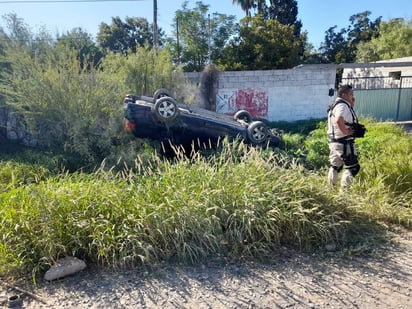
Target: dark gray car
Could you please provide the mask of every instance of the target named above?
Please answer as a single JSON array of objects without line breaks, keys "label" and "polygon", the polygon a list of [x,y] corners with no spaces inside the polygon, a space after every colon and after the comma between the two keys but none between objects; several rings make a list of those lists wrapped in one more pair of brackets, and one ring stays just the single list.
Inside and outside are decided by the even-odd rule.
[{"label": "dark gray car", "polygon": [[187,104],[179,103],[172,97],[167,89],[160,89],[155,92],[154,97],[141,96],[132,94],[126,96],[124,100],[125,118],[125,131],[133,134],[137,137],[158,140],[167,144],[178,145],[188,149],[198,148],[204,146],[208,148],[216,146],[219,140],[228,137],[230,141],[239,138],[246,143],[257,146],[270,147],[275,147],[279,145],[281,141],[281,135],[279,131],[275,129],[270,129],[263,121],[253,121],[251,115],[245,110],[238,111],[234,116],[230,116],[218,113]]}]

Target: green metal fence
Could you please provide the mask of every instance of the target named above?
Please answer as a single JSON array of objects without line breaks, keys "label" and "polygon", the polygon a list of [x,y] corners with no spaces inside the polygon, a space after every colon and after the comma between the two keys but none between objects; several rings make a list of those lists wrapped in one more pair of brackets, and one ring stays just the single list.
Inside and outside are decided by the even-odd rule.
[{"label": "green metal fence", "polygon": [[412,77],[410,76],[396,78],[390,77],[379,77],[349,78],[343,79],[342,83],[352,84],[354,88],[355,98],[356,98],[355,109],[359,116],[372,118],[378,121],[408,121],[412,120]]}]

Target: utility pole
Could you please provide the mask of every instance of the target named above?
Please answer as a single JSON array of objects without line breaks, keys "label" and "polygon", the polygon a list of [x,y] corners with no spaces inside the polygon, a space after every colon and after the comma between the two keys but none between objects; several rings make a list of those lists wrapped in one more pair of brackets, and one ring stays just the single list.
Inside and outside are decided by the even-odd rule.
[{"label": "utility pole", "polygon": [[157,48],[158,43],[158,39],[157,34],[158,34],[157,27],[157,0],[153,0],[153,44],[154,48]]},{"label": "utility pole", "polygon": [[179,37],[179,20],[180,19],[176,18],[176,29],[177,45],[177,56],[178,62],[180,65],[180,54]]},{"label": "utility pole", "polygon": [[208,14],[208,63],[210,66],[211,62],[211,47],[210,49],[211,41],[211,27],[210,18],[210,14]]}]

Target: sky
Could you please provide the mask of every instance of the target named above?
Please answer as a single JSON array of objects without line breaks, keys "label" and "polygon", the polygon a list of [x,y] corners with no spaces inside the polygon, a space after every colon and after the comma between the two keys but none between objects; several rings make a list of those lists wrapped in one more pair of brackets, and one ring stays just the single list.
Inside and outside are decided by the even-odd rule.
[{"label": "sky", "polygon": [[[42,27],[46,28],[52,34],[63,34],[75,28],[79,27],[88,32],[95,38],[101,22],[111,25],[112,17],[119,17],[124,21],[126,17],[145,17],[151,24],[153,20],[153,0],[23,0],[0,0],[0,27],[7,28],[3,16],[10,13],[14,13],[26,23],[31,29],[34,34]],[[308,40],[315,48],[319,48],[321,43],[324,39],[325,33],[330,27],[337,26],[337,31],[350,25],[349,16],[366,11],[371,11],[370,19],[374,20],[380,16],[384,22],[392,18],[403,18],[407,20],[412,19],[412,0],[349,0],[339,1],[317,0],[298,0],[298,18],[303,23],[302,30],[308,32]],[[173,19],[176,11],[182,8],[183,0],[157,0],[158,14],[157,20],[158,26],[164,30],[167,36],[171,34]],[[232,0],[203,0],[202,3],[209,5],[209,13],[217,12],[228,15],[235,15],[238,21],[245,16],[239,5],[234,5]],[[197,0],[188,2],[188,8],[194,8]]]}]

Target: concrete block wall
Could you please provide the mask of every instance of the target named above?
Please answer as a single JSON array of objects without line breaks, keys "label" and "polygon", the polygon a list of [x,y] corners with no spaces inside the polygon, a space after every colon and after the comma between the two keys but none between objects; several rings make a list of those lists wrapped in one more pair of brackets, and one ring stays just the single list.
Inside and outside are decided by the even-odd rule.
[{"label": "concrete block wall", "polygon": [[329,89],[334,88],[336,75],[336,65],[305,65],[294,69],[282,70],[252,71],[241,71],[220,72],[217,85],[216,111],[220,113],[232,114],[241,109],[249,110],[253,117],[265,118],[271,121],[286,121],[290,122],[300,120],[317,119],[326,117],[326,109],[333,99],[329,94]]}]

